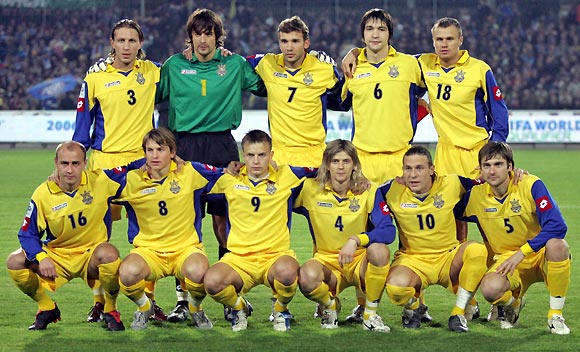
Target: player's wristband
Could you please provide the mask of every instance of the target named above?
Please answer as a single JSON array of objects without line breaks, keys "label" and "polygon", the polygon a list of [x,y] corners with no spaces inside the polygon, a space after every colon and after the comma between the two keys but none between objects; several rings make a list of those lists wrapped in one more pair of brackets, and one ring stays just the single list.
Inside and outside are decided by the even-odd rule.
[{"label": "player's wristband", "polygon": [[527,256],[535,252],[527,242],[525,242],[527,243],[520,247],[520,249],[525,256]]},{"label": "player's wristband", "polygon": [[39,263],[44,259],[49,257],[47,253],[43,251],[41,251],[36,255],[35,260]]}]

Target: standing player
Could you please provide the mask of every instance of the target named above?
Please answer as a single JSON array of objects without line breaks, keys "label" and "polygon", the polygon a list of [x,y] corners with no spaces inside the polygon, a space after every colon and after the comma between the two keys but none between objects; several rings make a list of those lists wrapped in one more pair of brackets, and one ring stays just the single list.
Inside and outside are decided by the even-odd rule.
[{"label": "standing player", "polygon": [[203,310],[201,304],[206,294],[203,283],[204,275],[209,265],[202,242],[199,197],[210,180],[219,176],[213,167],[205,167],[201,165],[186,164],[181,172],[174,173],[176,166],[173,160],[175,156],[176,146],[173,134],[165,128],[160,128],[149,131],[143,139],[143,151],[145,152],[148,171],[137,170],[127,173],[127,182],[121,193],[118,201],[125,205],[129,219],[129,240],[134,246],[129,255],[124,258],[119,269],[119,279],[122,292],[138,305],[131,328],[138,330],[146,328],[148,320],[154,312],[154,306],[145,293],[145,280],[152,282],[167,276],[174,276],[184,283],[190,296],[188,311],[195,326],[200,329],[211,329],[213,325]]},{"label": "standing player", "polygon": [[[177,154],[184,159],[219,166],[227,166],[230,161],[239,160],[237,145],[230,131],[240,126],[242,112],[242,90],[265,96],[265,88],[260,78],[244,58],[238,55],[223,56],[217,48],[222,45],[226,34],[220,17],[209,9],[197,9],[189,16],[186,26],[189,47],[193,48],[193,56],[190,61],[182,54],[176,54],[167,59],[161,70],[161,77],[156,98],[157,102],[168,100],[168,128],[174,133],[177,143]],[[206,210],[212,215],[214,232],[219,244],[219,258],[226,252],[226,211],[225,204],[220,201],[208,201]],[[178,303],[168,318],[171,322],[179,322],[187,318],[187,293],[178,291]],[[204,197],[203,208],[206,202]]]},{"label": "standing player", "polygon": [[354,123],[352,141],[356,147],[366,176],[373,182],[380,184],[399,175],[401,168],[401,161],[405,152],[409,149],[414,136],[418,120],[418,98],[424,94],[424,90],[420,89],[421,81],[421,71],[416,59],[412,56],[398,52],[390,43],[394,33],[391,15],[382,9],[371,9],[363,15],[360,25],[360,32],[365,45],[358,55],[358,62],[351,78],[347,77],[342,93],[343,107],[347,110],[352,107]]},{"label": "standing player", "polygon": [[434,284],[441,285],[456,294],[456,302],[449,319],[448,326],[450,330],[457,332],[468,332],[468,326],[464,315],[466,306],[473,296],[486,270],[487,251],[484,245],[473,241],[459,242],[456,237],[454,208],[461,198],[474,184],[473,180],[454,175],[440,176],[436,174],[429,151],[425,147],[415,146],[406,151],[403,161],[403,177],[405,185],[390,181],[384,188],[387,205],[396,220],[400,243],[387,278],[387,291],[392,303],[404,307],[403,328],[420,328],[419,296],[421,291]]},{"label": "standing player", "polygon": [[[142,48],[144,37],[140,24],[132,20],[122,19],[114,25],[109,39],[111,47],[109,55],[111,63],[98,72],[87,74],[81,88],[77,105],[76,123],[73,140],[80,142],[88,149],[92,149],[88,166],[90,170],[109,169],[143,158],[143,152],[141,146],[142,137],[153,127],[153,118],[155,91],[159,80],[160,64],[145,59],[145,54]],[[97,285],[95,293],[95,304],[87,318],[89,322],[99,321],[102,314],[103,297]],[[113,220],[121,219],[121,206],[111,205]],[[166,317],[160,308],[156,306],[156,317],[162,320]]]},{"label": "standing player", "polygon": [[256,55],[248,59],[264,82],[268,93],[268,119],[274,154],[274,160],[280,165],[296,165],[317,167],[321,164],[323,151],[325,150],[327,93],[334,91],[338,95],[341,84],[341,79],[335,66],[322,61],[306,53],[310,45],[309,29],[305,22],[297,15],[282,21],[278,27],[278,38],[281,54]]},{"label": "standing player", "polygon": [[512,149],[504,142],[489,142],[479,151],[479,162],[482,177],[487,183],[472,188],[466,197],[465,216],[479,224],[494,256],[494,262],[481,281],[481,292],[490,303],[504,307],[505,317],[499,319],[501,328],[508,329],[514,326],[524,305],[523,296],[533,282],[545,282],[549,292],[548,327],[553,334],[570,334],[570,329],[566,326],[562,312],[570,281],[570,254],[568,245],[564,239],[567,229],[565,222],[559,209],[543,182],[538,177],[526,174],[517,186],[511,183],[514,162]]},{"label": "standing player", "polygon": [[[85,171],[86,161],[86,151],[83,145],[70,140],[57,146],[54,160],[58,182],[46,181],[37,188],[32,196],[24,222],[18,236],[22,248],[10,254],[7,260],[7,266],[10,277],[20,290],[37,302],[39,309],[34,323],[28,330],[45,330],[48,324],[62,319],[58,305],[46,294],[45,288],[54,291],[76,277],[82,278],[91,288],[99,279],[104,291],[103,317],[110,331],[124,330],[116,304],[119,287],[118,270],[120,262],[118,250],[108,242],[112,226],[108,200],[115,196],[119,190],[123,181],[117,171]],[[41,240],[46,233],[46,241]]]},{"label": "standing player", "polygon": [[337,296],[346,287],[355,286],[361,291],[366,293],[363,328],[370,331],[388,333],[390,329],[376,312],[385,286],[385,282],[389,267],[389,250],[387,245],[395,239],[395,229],[380,192],[375,185],[360,195],[353,195],[352,189],[362,175],[360,162],[355,148],[350,142],[343,140],[335,140],[328,144],[323,156],[323,160],[316,179],[307,179],[295,203],[296,211],[305,215],[308,220],[316,250],[314,257],[306,262],[300,269],[300,289],[306,297],[318,303],[323,309],[321,327],[327,329],[337,328],[340,303]]},{"label": "standing player", "polygon": [[242,141],[243,156],[246,164],[240,171],[238,176],[223,174],[209,193],[223,195],[228,203],[228,227],[227,247],[230,251],[208,270],[205,276],[205,284],[208,294],[216,301],[233,309],[231,316],[232,330],[239,331],[247,329],[247,318],[251,313],[252,309],[241,295],[247,292],[254,286],[262,284],[270,288],[276,298],[273,325],[275,331],[285,331],[289,329],[292,316],[287,307],[296,292],[299,266],[294,251],[290,249],[290,224],[292,205],[297,189],[302,183],[303,176],[314,176],[311,170],[281,165],[277,171],[270,164],[272,157],[272,143],[270,138],[264,131],[255,130],[248,132]]}]

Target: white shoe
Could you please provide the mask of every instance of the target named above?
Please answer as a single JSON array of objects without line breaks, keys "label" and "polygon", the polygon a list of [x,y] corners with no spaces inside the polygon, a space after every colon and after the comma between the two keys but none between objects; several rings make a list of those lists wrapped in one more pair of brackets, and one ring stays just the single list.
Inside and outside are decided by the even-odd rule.
[{"label": "white shoe", "polygon": [[382,319],[379,315],[375,314],[369,317],[369,319],[364,319],[363,322],[363,329],[368,331],[384,333],[388,333],[390,332],[390,328],[386,325],[383,323]]},{"label": "white shoe", "polygon": [[334,329],[338,328],[338,315],[337,310],[333,309],[323,309],[321,319],[321,328],[326,329]]},{"label": "white shoe", "polygon": [[287,309],[286,311],[282,312],[277,312],[275,316],[274,315],[273,326],[274,330],[277,331],[282,332],[290,330],[290,323],[293,316]]},{"label": "white shoe", "polygon": [[142,330],[147,328],[147,323],[150,317],[153,315],[154,311],[154,306],[152,302],[150,300],[150,308],[149,310],[144,312],[137,310],[134,314],[134,319],[130,327],[134,330]]},{"label": "white shoe", "polygon": [[554,314],[548,321],[548,326],[551,332],[551,333],[561,335],[566,335],[570,334],[570,330],[565,323],[565,319],[561,316],[557,314]]},{"label": "white shoe", "polygon": [[245,301],[246,304],[243,310],[232,310],[230,315],[231,317],[232,330],[237,332],[247,329],[247,317],[251,315],[253,308],[249,303],[250,302]]},{"label": "white shoe", "polygon": [[199,310],[199,311],[192,313],[191,314],[191,318],[193,322],[195,327],[202,330],[208,330],[213,328],[213,324],[206,314],[203,310]]}]

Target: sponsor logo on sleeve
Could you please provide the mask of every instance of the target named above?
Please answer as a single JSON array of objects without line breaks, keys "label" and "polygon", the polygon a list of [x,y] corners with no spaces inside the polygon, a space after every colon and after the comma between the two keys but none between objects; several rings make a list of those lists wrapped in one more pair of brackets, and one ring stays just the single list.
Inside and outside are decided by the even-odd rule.
[{"label": "sponsor logo on sleeve", "polygon": [[536,200],[536,203],[541,212],[543,212],[553,208],[552,204],[547,196],[544,196]]},{"label": "sponsor logo on sleeve", "polygon": [[27,209],[27,212],[23,221],[22,228],[21,226],[22,231],[27,231],[29,227],[31,221],[31,217],[34,210],[34,205],[31,200]]},{"label": "sponsor logo on sleeve", "polygon": [[493,93],[495,101],[496,100],[502,100],[502,94],[500,88],[498,86],[494,86],[493,89]]},{"label": "sponsor logo on sleeve", "polygon": [[381,211],[384,215],[388,215],[390,214],[390,210],[387,204],[383,201],[384,202],[380,202],[379,207],[380,205]]},{"label": "sponsor logo on sleeve", "polygon": [[118,166],[113,169],[113,172],[116,174],[121,174],[127,171],[126,167]]}]

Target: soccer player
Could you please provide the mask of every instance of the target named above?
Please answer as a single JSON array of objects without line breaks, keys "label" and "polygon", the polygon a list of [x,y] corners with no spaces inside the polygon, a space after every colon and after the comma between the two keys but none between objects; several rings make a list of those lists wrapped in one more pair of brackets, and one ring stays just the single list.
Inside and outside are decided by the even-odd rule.
[{"label": "soccer player", "polygon": [[270,133],[272,138],[274,159],[279,165],[296,165],[317,167],[321,164],[326,138],[326,105],[330,93],[337,97],[340,91],[342,80],[335,66],[321,61],[315,57],[307,54],[310,44],[309,29],[305,22],[297,15],[282,21],[278,27],[278,40],[281,54],[254,55],[248,59],[264,82],[268,95],[267,104]]},{"label": "soccer player", "polygon": [[[156,87],[159,81],[160,67],[158,63],[146,60],[143,49],[144,35],[140,25],[134,20],[124,19],[117,22],[113,27],[109,38],[111,49],[109,55],[111,62],[98,72],[88,73],[84,80],[78,99],[75,129],[72,139],[81,143],[88,149],[92,149],[88,164],[89,170],[110,169],[143,158],[143,152],[141,147],[142,137],[153,128],[153,116]],[[103,307],[103,294],[97,285],[95,289],[95,303],[87,319],[88,322],[100,321]],[[122,207],[113,204],[111,208],[113,220],[120,220]],[[156,306],[156,318],[162,320],[167,319],[160,308]],[[153,291],[151,286],[151,296],[153,299]]]},{"label": "soccer player", "polygon": [[[239,127],[242,115],[242,90],[259,95],[265,95],[265,89],[262,81],[245,59],[239,55],[224,56],[217,48],[222,45],[226,34],[220,17],[213,11],[206,9],[196,9],[189,17],[186,25],[187,43],[193,50],[193,56],[190,61],[181,53],[170,56],[163,65],[156,97],[157,102],[168,101],[168,128],[174,133],[177,143],[177,155],[186,160],[196,161],[220,167],[227,166],[230,161],[239,160],[237,144],[230,131]],[[207,212],[212,215],[214,232],[218,241],[220,258],[226,251],[226,208],[224,202],[210,200],[207,204]],[[187,318],[187,293],[178,291],[178,303],[167,319],[173,322],[179,322]],[[204,197],[202,207],[205,208],[206,201]]]},{"label": "soccer player", "polygon": [[274,331],[285,331],[289,329],[292,316],[287,308],[296,291],[299,267],[294,251],[290,249],[290,228],[292,205],[297,189],[302,183],[304,177],[314,176],[313,169],[296,168],[282,165],[276,170],[270,164],[272,157],[272,140],[264,131],[254,130],[247,133],[242,140],[243,157],[246,164],[240,171],[238,177],[227,174],[221,176],[209,192],[226,198],[228,208],[228,226],[227,247],[230,251],[208,270],[205,276],[205,286],[208,294],[217,302],[232,308],[231,318],[232,330],[239,331],[247,329],[247,318],[253,310],[241,295],[247,292],[256,285],[262,284],[270,288],[276,298],[273,325]]},{"label": "soccer player", "polygon": [[387,278],[387,293],[394,304],[404,307],[403,328],[420,328],[419,296],[421,291],[434,284],[441,285],[456,294],[456,301],[448,322],[449,329],[456,332],[468,332],[467,320],[464,316],[466,306],[473,296],[487,268],[486,263],[487,251],[484,245],[473,241],[459,242],[456,237],[454,209],[461,198],[473,185],[474,181],[455,175],[440,176],[436,173],[429,150],[420,146],[414,146],[407,151],[403,159],[403,177],[405,185],[392,181],[383,188],[387,205],[396,220],[400,243]]},{"label": "soccer player", "polygon": [[61,313],[57,305],[46,293],[46,289],[54,291],[74,278],[82,278],[92,289],[96,280],[100,280],[104,293],[103,317],[110,331],[125,330],[116,303],[119,288],[118,271],[120,262],[119,251],[109,241],[112,223],[109,207],[109,199],[115,196],[120,189],[123,179],[118,170],[102,171],[85,171],[86,161],[86,149],[81,143],[70,141],[58,145],[54,160],[58,182],[48,181],[41,184],[33,194],[22,226],[18,235],[21,248],[10,254],[7,260],[7,266],[10,277],[20,290],[37,302],[39,309],[34,322],[28,330],[44,330],[50,322],[56,322],[61,319]]},{"label": "soccer player", "polygon": [[535,175],[525,175],[517,186],[512,184],[514,162],[512,148],[504,142],[490,142],[481,148],[478,155],[482,178],[488,183],[472,188],[465,198],[465,215],[471,221],[477,222],[489,244],[494,256],[494,262],[483,278],[480,286],[481,292],[487,301],[504,308],[505,317],[499,319],[502,330],[514,327],[524,304],[524,295],[530,285],[536,282],[545,282],[549,292],[548,327],[552,333],[564,335],[571,333],[563,317],[563,308],[570,281],[570,251],[565,239],[567,227],[559,209],[543,182]]},{"label": "soccer player", "polygon": [[203,247],[201,235],[200,195],[211,180],[217,178],[220,173],[210,166],[190,163],[186,164],[181,172],[174,173],[176,165],[173,159],[176,154],[176,144],[173,134],[165,128],[157,128],[147,133],[143,139],[143,150],[146,156],[147,171],[135,170],[127,173],[127,180],[117,201],[126,206],[129,219],[129,240],[134,247],[121,263],[119,270],[120,285],[122,292],[138,306],[131,327],[136,330],[145,329],[148,321],[154,312],[154,306],[145,293],[145,281],[154,282],[166,276],[174,276],[184,283],[190,297],[188,311],[195,326],[200,329],[211,329],[213,325],[203,310],[201,304],[206,294],[203,283],[204,275],[209,265],[208,259]]},{"label": "soccer player", "polygon": [[353,195],[352,188],[362,176],[361,165],[355,148],[350,142],[343,140],[335,140],[328,144],[323,155],[323,160],[316,179],[307,179],[295,203],[295,211],[304,214],[308,220],[316,250],[315,256],[300,267],[299,285],[303,294],[323,307],[321,327],[325,329],[333,329],[338,327],[338,315],[340,308],[338,294],[348,286],[355,286],[366,293],[363,328],[370,331],[387,333],[391,330],[377,313],[389,267],[389,250],[387,245],[395,239],[395,228],[380,191],[375,185],[360,195]]},{"label": "soccer player", "polygon": [[360,23],[360,32],[365,45],[357,57],[358,63],[351,77],[347,77],[342,92],[343,108],[348,111],[352,106],[354,123],[352,141],[356,148],[366,177],[375,183],[380,184],[399,175],[401,168],[401,161],[405,152],[409,149],[414,136],[418,120],[418,100],[425,92],[421,87],[421,71],[416,59],[412,56],[397,51],[390,43],[394,33],[393,22],[389,13],[384,10],[375,8],[365,12]]}]

